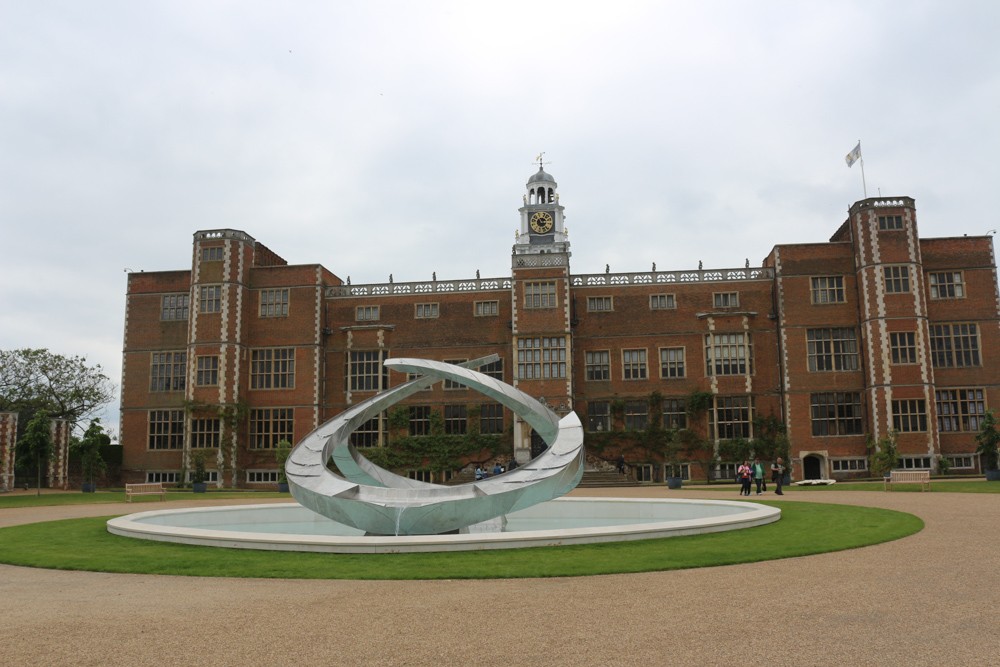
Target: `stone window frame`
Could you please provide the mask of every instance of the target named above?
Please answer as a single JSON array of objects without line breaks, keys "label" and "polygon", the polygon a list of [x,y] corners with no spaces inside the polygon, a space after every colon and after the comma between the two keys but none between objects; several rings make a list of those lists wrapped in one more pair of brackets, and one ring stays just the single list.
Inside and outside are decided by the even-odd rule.
[{"label": "stone window frame", "polygon": [[598,296],[594,297],[587,297],[587,313],[594,312],[610,312],[614,310],[614,300],[612,296]]},{"label": "stone window frame", "polygon": [[690,481],[690,463],[681,463],[673,464],[665,463],[661,466],[664,479],[670,477],[672,472],[679,472],[682,481]]},{"label": "stone window frame", "polygon": [[478,301],[474,302],[474,317],[494,317],[499,315],[499,300],[493,300],[491,301]]},{"label": "stone window frame", "polygon": [[621,354],[622,372],[621,377],[623,381],[643,381],[649,379],[648,366],[648,359],[647,348],[629,348],[621,350]]},{"label": "stone window frame", "polygon": [[567,353],[566,336],[547,336],[545,337],[519,337],[517,343],[518,365],[518,380],[545,379],[565,379],[567,375]]},{"label": "stone window frame", "polygon": [[345,390],[353,392],[380,392],[389,388],[388,367],[384,366],[384,361],[389,358],[387,349],[353,349],[345,352],[345,370],[344,374]]},{"label": "stone window frame", "polygon": [[468,431],[468,417],[466,404],[458,405],[445,405],[443,414],[445,434],[454,435],[465,435]]},{"label": "stone window frame", "polygon": [[196,377],[195,386],[200,387],[219,386],[219,355],[200,355],[196,357]]},{"label": "stone window frame", "polygon": [[[932,367],[937,368],[959,368],[978,367],[982,366],[982,348],[980,336],[980,328],[976,322],[953,322],[953,323],[929,324],[929,342]],[[938,363],[943,361],[952,363]]]},{"label": "stone window frame", "polygon": [[432,303],[422,303],[414,304],[414,319],[438,319],[440,310],[438,301]]},{"label": "stone window frame", "polygon": [[922,433],[928,431],[928,422],[926,404],[925,399],[895,399],[891,401],[893,428],[901,433]]},{"label": "stone window frame", "polygon": [[843,437],[863,435],[865,426],[864,407],[861,392],[819,392],[810,394],[810,418],[813,437]]},{"label": "stone window frame", "polygon": [[426,405],[419,405],[417,406],[408,406],[408,423],[407,432],[409,436],[416,437],[421,437],[430,435],[430,421],[431,407]]},{"label": "stone window frame", "polygon": [[431,470],[427,469],[411,469],[407,471],[407,478],[427,483],[432,483],[433,479],[433,474]]},{"label": "stone window frame", "polygon": [[529,309],[537,309],[554,308],[558,307],[558,296],[556,290],[556,281],[541,281],[537,282],[526,282],[523,284],[524,302],[524,308]]},{"label": "stone window frame", "polygon": [[200,286],[199,293],[199,314],[216,313],[221,312],[222,284],[216,285],[206,285]]},{"label": "stone window frame", "polygon": [[355,321],[362,322],[380,321],[380,305],[364,305],[362,306],[355,306]]},{"label": "stone window frame", "polygon": [[188,320],[190,311],[190,293],[161,295],[160,321],[173,321]]},{"label": "stone window frame", "polygon": [[931,456],[911,456],[900,456],[897,460],[897,468],[901,470],[932,470],[935,457]]},{"label": "stone window frame", "polygon": [[[205,476],[204,483],[219,483],[219,470],[205,470]],[[185,477],[186,477],[185,482],[190,484],[192,481],[193,470],[188,470]]]},{"label": "stone window frame", "polygon": [[277,483],[280,478],[280,470],[246,470],[246,484],[270,484]]},{"label": "stone window frame", "polygon": [[350,434],[350,442],[356,447],[365,449],[384,446],[388,444],[389,434],[388,415],[384,409],[382,412],[360,425]]},{"label": "stone window frame", "polygon": [[626,399],[623,420],[623,425],[626,430],[646,430],[649,426],[649,401],[645,399]]},{"label": "stone window frame", "polygon": [[986,392],[984,387],[936,387],[934,393],[938,431],[944,433],[978,432],[987,408]]},{"label": "stone window frame", "polygon": [[177,484],[180,477],[180,471],[146,471],[145,475],[146,483]]},{"label": "stone window frame", "polygon": [[606,432],[611,430],[611,424],[610,401],[589,401],[587,404],[587,432]]},{"label": "stone window frame", "polygon": [[251,349],[250,358],[250,390],[287,390],[295,388],[295,364],[296,356],[294,347],[264,347]]},{"label": "stone window frame", "polygon": [[[931,299],[936,300],[963,299],[967,297],[967,286],[964,280],[964,271],[936,271],[927,273],[928,281],[928,294]],[[951,292],[950,294],[941,295],[942,291]]]},{"label": "stone window frame", "polygon": [[[859,370],[859,355],[857,342],[858,338],[856,330],[850,327],[836,327],[832,328],[806,329],[807,361],[809,372],[846,372]],[[827,366],[819,369],[820,365]],[[848,331],[850,335],[844,335]]]},{"label": "stone window frame", "polygon": [[732,291],[730,292],[713,292],[713,298],[712,302],[714,308],[736,308],[740,306],[739,291]]},{"label": "stone window frame", "polygon": [[186,435],[186,416],[183,409],[155,409],[147,411],[147,451],[170,451],[183,449]]},{"label": "stone window frame", "polygon": [[[754,365],[752,333],[745,331],[734,332],[711,332],[704,335],[705,345],[706,377],[721,376],[739,376],[754,375]],[[730,355],[736,350],[736,356],[719,356],[728,348]],[[729,339],[734,336],[743,338],[737,341]],[[720,340],[724,335],[727,340]]]},{"label": "stone window frame", "polygon": [[903,220],[903,216],[899,215],[884,215],[882,216],[878,216],[878,227],[879,231],[896,231],[904,229]]},{"label": "stone window frame", "polygon": [[286,440],[290,443],[294,443],[294,407],[264,407],[251,409],[248,422],[248,432],[249,436],[248,449],[255,450],[269,450],[276,449],[278,444],[282,440]]},{"label": "stone window frame", "polygon": [[951,463],[951,468],[956,469],[968,469],[975,468],[975,462],[976,458],[974,454],[968,454],[964,455],[960,454],[956,455],[947,454],[942,457],[946,459]]},{"label": "stone window frame", "polygon": [[[660,367],[660,379],[682,379],[687,377],[686,350],[685,346],[659,347]],[[677,351],[679,351],[679,358],[670,359],[670,353],[673,352],[675,357],[677,356]],[[679,373],[670,374],[671,369],[675,371],[679,369]]]},{"label": "stone window frame", "polygon": [[477,371],[503,383],[504,367],[504,359],[501,358],[496,361],[481,366]]},{"label": "stone window frame", "polygon": [[687,428],[686,400],[683,398],[664,398],[661,405],[662,415],[662,428],[674,430],[683,429]]},{"label": "stone window frame", "polygon": [[676,295],[672,293],[663,293],[661,294],[652,294],[649,298],[649,306],[650,310],[663,310],[676,309]]},{"label": "stone window frame", "polygon": [[289,289],[268,289],[259,291],[259,317],[265,318],[284,317],[288,317],[289,305]]},{"label": "stone window frame", "polygon": [[201,261],[205,262],[210,261],[222,261],[224,258],[224,246],[213,246],[211,247],[203,247]]},{"label": "stone window frame", "polygon": [[[445,378],[442,383],[442,388],[447,391],[468,390],[467,386],[451,379]],[[443,360],[443,363],[451,364],[457,366],[468,361],[468,358],[464,358],[460,359],[449,359]]]},{"label": "stone window frame", "polygon": [[[709,437],[714,440],[725,440],[740,437],[750,440],[754,438],[753,425],[753,420],[755,416],[755,396],[744,394],[740,395],[715,396],[708,411],[709,428],[708,429]],[[743,419],[742,411],[746,411],[746,419]],[[732,418],[735,416],[741,417],[738,419]],[[741,414],[737,415],[738,410]]]},{"label": "stone window frame", "polygon": [[597,350],[585,351],[585,381],[610,381],[610,349],[608,350]]},{"label": "stone window frame", "polygon": [[908,264],[883,265],[882,277],[884,282],[886,294],[908,294],[912,290],[910,273]]},{"label": "stone window frame", "polygon": [[182,350],[173,350],[169,351],[159,351],[150,353],[150,393],[156,393],[182,391],[186,390],[187,362],[187,352]]},{"label": "stone window frame", "polygon": [[190,441],[190,449],[209,449],[219,447],[221,439],[221,420],[209,418],[191,418]]},{"label": "stone window frame", "polygon": [[863,472],[868,470],[868,459],[860,457],[853,457],[849,458],[830,458],[831,472]]},{"label": "stone window frame", "polygon": [[811,303],[814,305],[826,305],[846,302],[846,294],[843,276],[812,276],[810,280]]},{"label": "stone window frame", "polygon": [[899,331],[901,332],[889,332],[889,339],[890,361],[891,365],[910,365],[920,363],[917,355],[916,336],[916,332]]},{"label": "stone window frame", "polygon": [[503,434],[505,427],[505,415],[504,406],[499,403],[485,403],[480,405],[480,433],[485,434]]}]

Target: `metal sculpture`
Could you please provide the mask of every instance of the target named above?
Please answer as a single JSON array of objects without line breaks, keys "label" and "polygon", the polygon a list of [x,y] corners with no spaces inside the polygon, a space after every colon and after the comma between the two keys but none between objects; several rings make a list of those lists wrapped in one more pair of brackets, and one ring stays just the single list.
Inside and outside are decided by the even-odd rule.
[{"label": "metal sculpture", "polygon": [[[582,426],[574,411],[562,418],[522,391],[465,366],[479,367],[496,359],[495,355],[458,366],[435,361],[403,358],[385,360],[385,365],[392,369],[422,375],[349,408],[312,432],[293,449],[284,467],[292,496],[302,505],[337,522],[363,530],[372,535],[429,535],[458,531],[558,497],[573,489],[582,477],[584,457]],[[398,476],[367,461],[349,441],[350,434],[358,427],[405,398],[444,378],[469,386],[504,405],[533,427],[549,447],[528,463],[502,475],[462,485],[446,486],[425,483]],[[332,457],[345,478],[335,474],[325,466]]]}]

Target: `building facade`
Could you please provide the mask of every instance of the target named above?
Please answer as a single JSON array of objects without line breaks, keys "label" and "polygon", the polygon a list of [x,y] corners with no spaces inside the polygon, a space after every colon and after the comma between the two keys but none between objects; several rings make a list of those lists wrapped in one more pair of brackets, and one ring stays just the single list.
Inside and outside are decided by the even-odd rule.
[{"label": "building facade", "polygon": [[[556,180],[541,169],[527,181],[509,276],[351,286],[321,265],[291,265],[244,232],[227,229],[195,232],[190,270],[129,274],[124,339],[121,430],[125,481],[182,482],[195,451],[209,454],[209,481],[222,486],[267,486],[278,481],[273,447],[283,438],[293,443],[342,410],[408,378],[383,367],[386,358],[413,356],[457,363],[497,353],[501,360],[482,369],[542,400],[560,415],[576,409],[596,444],[591,453],[609,459],[623,452],[643,479],[662,480],[666,454],[625,445],[631,435],[663,427],[683,430],[710,447],[734,438],[754,439],[756,416],[769,416],[786,424],[795,478],[867,477],[868,442],[897,430],[902,468],[937,469],[943,456],[957,473],[978,471],[974,437],[985,410],[1000,403],[998,360],[988,352],[1000,348],[1000,301],[991,236],[919,239],[914,201],[909,198],[871,198],[856,203],[828,243],[775,245],[760,266],[724,269],[575,274]],[[459,385],[440,383],[408,400],[411,435],[421,435],[431,412],[440,413],[448,433],[462,433],[471,414],[485,433],[511,433],[513,456],[525,462],[541,447],[530,427],[508,411]],[[364,424],[352,437],[358,447],[385,447],[392,435],[387,417]],[[732,461],[700,467],[692,459],[681,465],[685,477],[730,476]]]}]

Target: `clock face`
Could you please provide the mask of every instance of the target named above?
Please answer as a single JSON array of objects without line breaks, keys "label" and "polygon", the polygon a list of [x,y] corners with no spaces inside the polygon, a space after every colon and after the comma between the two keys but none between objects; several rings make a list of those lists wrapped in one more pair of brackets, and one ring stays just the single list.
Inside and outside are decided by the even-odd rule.
[{"label": "clock face", "polygon": [[537,212],[530,219],[530,223],[531,229],[538,233],[545,233],[551,230],[553,226],[553,218],[548,212]]}]

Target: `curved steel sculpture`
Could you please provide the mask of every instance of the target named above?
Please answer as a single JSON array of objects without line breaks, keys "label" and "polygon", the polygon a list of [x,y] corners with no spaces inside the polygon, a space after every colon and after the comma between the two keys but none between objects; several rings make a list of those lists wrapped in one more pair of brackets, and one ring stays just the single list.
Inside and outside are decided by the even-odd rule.
[{"label": "curved steel sculpture", "polygon": [[[582,425],[573,411],[561,419],[538,401],[515,388],[469,368],[428,360],[399,358],[386,360],[385,365],[395,370],[423,375],[351,407],[307,435],[290,453],[285,468],[292,496],[302,505],[333,520],[377,535],[422,535],[448,533],[559,497],[574,488],[582,477],[584,456]],[[477,390],[511,409],[537,431],[549,447],[531,462],[497,477],[457,486],[434,485],[398,476],[367,461],[349,441],[350,433],[387,408],[442,379],[450,379]],[[335,474],[325,466],[332,456],[345,478]],[[463,366],[481,366],[496,357],[468,361]]]}]

